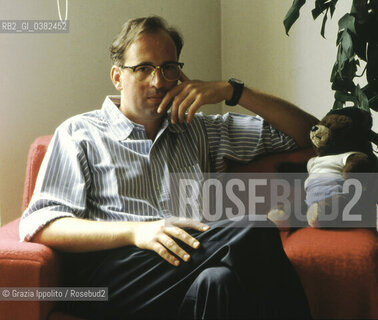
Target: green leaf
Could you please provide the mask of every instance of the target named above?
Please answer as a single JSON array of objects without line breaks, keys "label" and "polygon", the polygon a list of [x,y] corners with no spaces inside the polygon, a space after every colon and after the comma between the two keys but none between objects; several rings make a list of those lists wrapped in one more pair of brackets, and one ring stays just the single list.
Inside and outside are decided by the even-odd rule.
[{"label": "green leaf", "polygon": [[355,25],[355,17],[349,14],[345,14],[339,21],[338,23],[339,27],[339,31],[345,30],[349,30],[351,33],[356,34]]},{"label": "green leaf", "polygon": [[340,101],[335,99],[335,101],[333,105],[333,108],[332,109],[334,110],[343,108],[344,104],[344,102]]},{"label": "green leaf", "polygon": [[354,56],[355,56],[353,48],[353,43],[352,38],[350,34],[347,29],[343,29],[340,33],[338,38],[339,42],[338,49],[336,65],[337,63],[337,71],[342,79],[342,71],[344,68],[345,63],[347,63],[353,60]]},{"label": "green leaf", "polygon": [[316,20],[318,16],[322,13],[322,10],[321,9],[316,7],[317,8],[315,8],[311,11],[312,13],[313,19]]},{"label": "green leaf", "polygon": [[292,5],[285,17],[283,23],[285,27],[286,34],[288,35],[288,33],[290,29],[295,22],[299,17],[299,12],[301,7],[305,4],[306,0],[294,0]]},{"label": "green leaf", "polygon": [[343,70],[342,69],[343,78],[353,79],[355,77],[357,70],[357,65],[359,65],[359,61],[355,59],[353,59],[353,60],[346,63]]},{"label": "green leaf", "polygon": [[354,92],[354,96],[356,97],[357,103],[356,102],[355,106],[363,110],[370,112],[369,103],[369,101],[367,97],[363,91],[361,89],[359,85],[357,85]]},{"label": "green leaf", "polygon": [[335,93],[335,99],[337,100],[346,103],[344,102],[350,101],[354,103],[355,106],[357,104],[357,100],[355,96],[351,94],[338,90]]},{"label": "green leaf", "polygon": [[331,17],[332,19],[336,6],[336,4],[338,0],[332,0],[330,6],[330,11]]},{"label": "green leaf", "polygon": [[370,112],[369,103],[369,102],[367,97],[361,89],[359,85],[356,85],[352,94],[339,90],[336,90],[335,95],[335,100],[333,108],[336,109],[342,108],[345,103],[345,102],[349,101],[353,103],[355,107],[362,109],[366,111]]},{"label": "green leaf", "polygon": [[325,38],[324,33],[325,35],[325,27],[327,20],[327,18],[328,8],[324,16],[321,29],[321,35],[324,39]]},{"label": "green leaf", "polygon": [[371,17],[371,14],[369,14],[369,9],[371,9],[376,5],[374,2],[376,1],[369,1],[373,3],[369,5],[368,1],[364,0],[365,1],[358,0],[360,1],[353,1],[352,6],[350,13],[352,15],[355,17],[358,24],[364,24],[368,22]]},{"label": "green leaf", "polygon": [[312,11],[313,19],[316,20],[316,19],[320,14],[326,10],[328,10],[331,4],[330,0],[316,0],[315,3],[315,7]]},{"label": "green leaf", "polygon": [[333,82],[334,82],[337,76],[337,71],[338,69],[337,62],[336,62],[333,67],[331,74],[330,81]]}]

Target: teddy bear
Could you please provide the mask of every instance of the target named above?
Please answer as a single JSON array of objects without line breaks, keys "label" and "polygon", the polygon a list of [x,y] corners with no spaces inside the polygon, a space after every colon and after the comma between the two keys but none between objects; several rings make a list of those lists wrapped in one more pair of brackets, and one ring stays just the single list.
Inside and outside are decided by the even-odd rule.
[{"label": "teddy bear", "polygon": [[[350,173],[377,172],[377,159],[374,154],[370,140],[372,123],[371,113],[355,107],[346,107],[346,108],[331,110],[317,125],[313,126],[310,132],[310,138],[317,156],[310,159],[305,163],[280,163],[277,167],[277,171],[289,173],[307,171],[308,175],[303,187],[306,195],[304,207],[307,207],[306,218],[307,224],[313,227],[321,227],[331,225],[322,222],[319,216],[325,217],[337,202],[339,211],[349,203],[351,197],[343,191],[343,184]],[[285,212],[283,205],[277,204],[268,212],[268,218],[280,228],[287,228],[295,224],[296,228],[305,224],[300,225],[293,212]]]}]

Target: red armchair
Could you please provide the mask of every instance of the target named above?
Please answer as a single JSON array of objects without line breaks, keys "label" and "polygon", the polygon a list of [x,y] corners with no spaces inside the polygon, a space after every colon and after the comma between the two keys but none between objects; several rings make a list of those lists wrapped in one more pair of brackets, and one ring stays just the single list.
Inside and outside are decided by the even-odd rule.
[{"label": "red armchair", "polygon": [[[309,300],[312,313],[314,318],[371,319],[378,319],[377,270],[377,236],[374,230],[361,229],[343,230],[324,230],[305,228],[292,233],[280,232],[286,252],[299,274]],[[59,254],[53,250],[41,244],[19,242],[18,227],[18,219],[0,228],[0,287],[59,287]],[[0,301],[0,320],[26,319],[73,320],[78,318],[53,311],[54,303],[46,301],[4,301]],[[23,210],[28,204],[34,189],[36,177],[51,136],[39,137],[32,145],[29,152],[25,183],[23,203]],[[312,150],[304,150],[266,156],[248,165],[233,164],[229,170],[237,172],[272,172],[275,163],[279,161],[304,161],[312,155]]]}]

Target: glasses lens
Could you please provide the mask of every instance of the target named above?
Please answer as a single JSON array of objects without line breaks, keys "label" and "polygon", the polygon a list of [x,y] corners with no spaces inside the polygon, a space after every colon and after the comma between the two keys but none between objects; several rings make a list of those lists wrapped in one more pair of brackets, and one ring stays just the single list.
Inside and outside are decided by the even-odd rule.
[{"label": "glasses lens", "polygon": [[135,76],[138,80],[142,81],[149,77],[154,71],[154,67],[150,65],[141,65],[137,67],[136,67],[134,71]]},{"label": "glasses lens", "polygon": [[179,65],[172,63],[167,63],[169,64],[164,64],[162,67],[163,76],[164,76],[166,80],[173,81],[178,80],[180,75],[180,70]]}]

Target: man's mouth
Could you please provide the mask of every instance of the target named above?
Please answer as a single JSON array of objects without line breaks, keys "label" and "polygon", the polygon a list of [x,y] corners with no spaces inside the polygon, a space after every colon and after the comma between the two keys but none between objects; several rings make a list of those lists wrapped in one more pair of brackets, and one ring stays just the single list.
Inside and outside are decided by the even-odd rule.
[{"label": "man's mouth", "polygon": [[163,99],[165,95],[163,94],[152,94],[147,97],[149,101],[153,102],[154,103],[160,103]]}]

